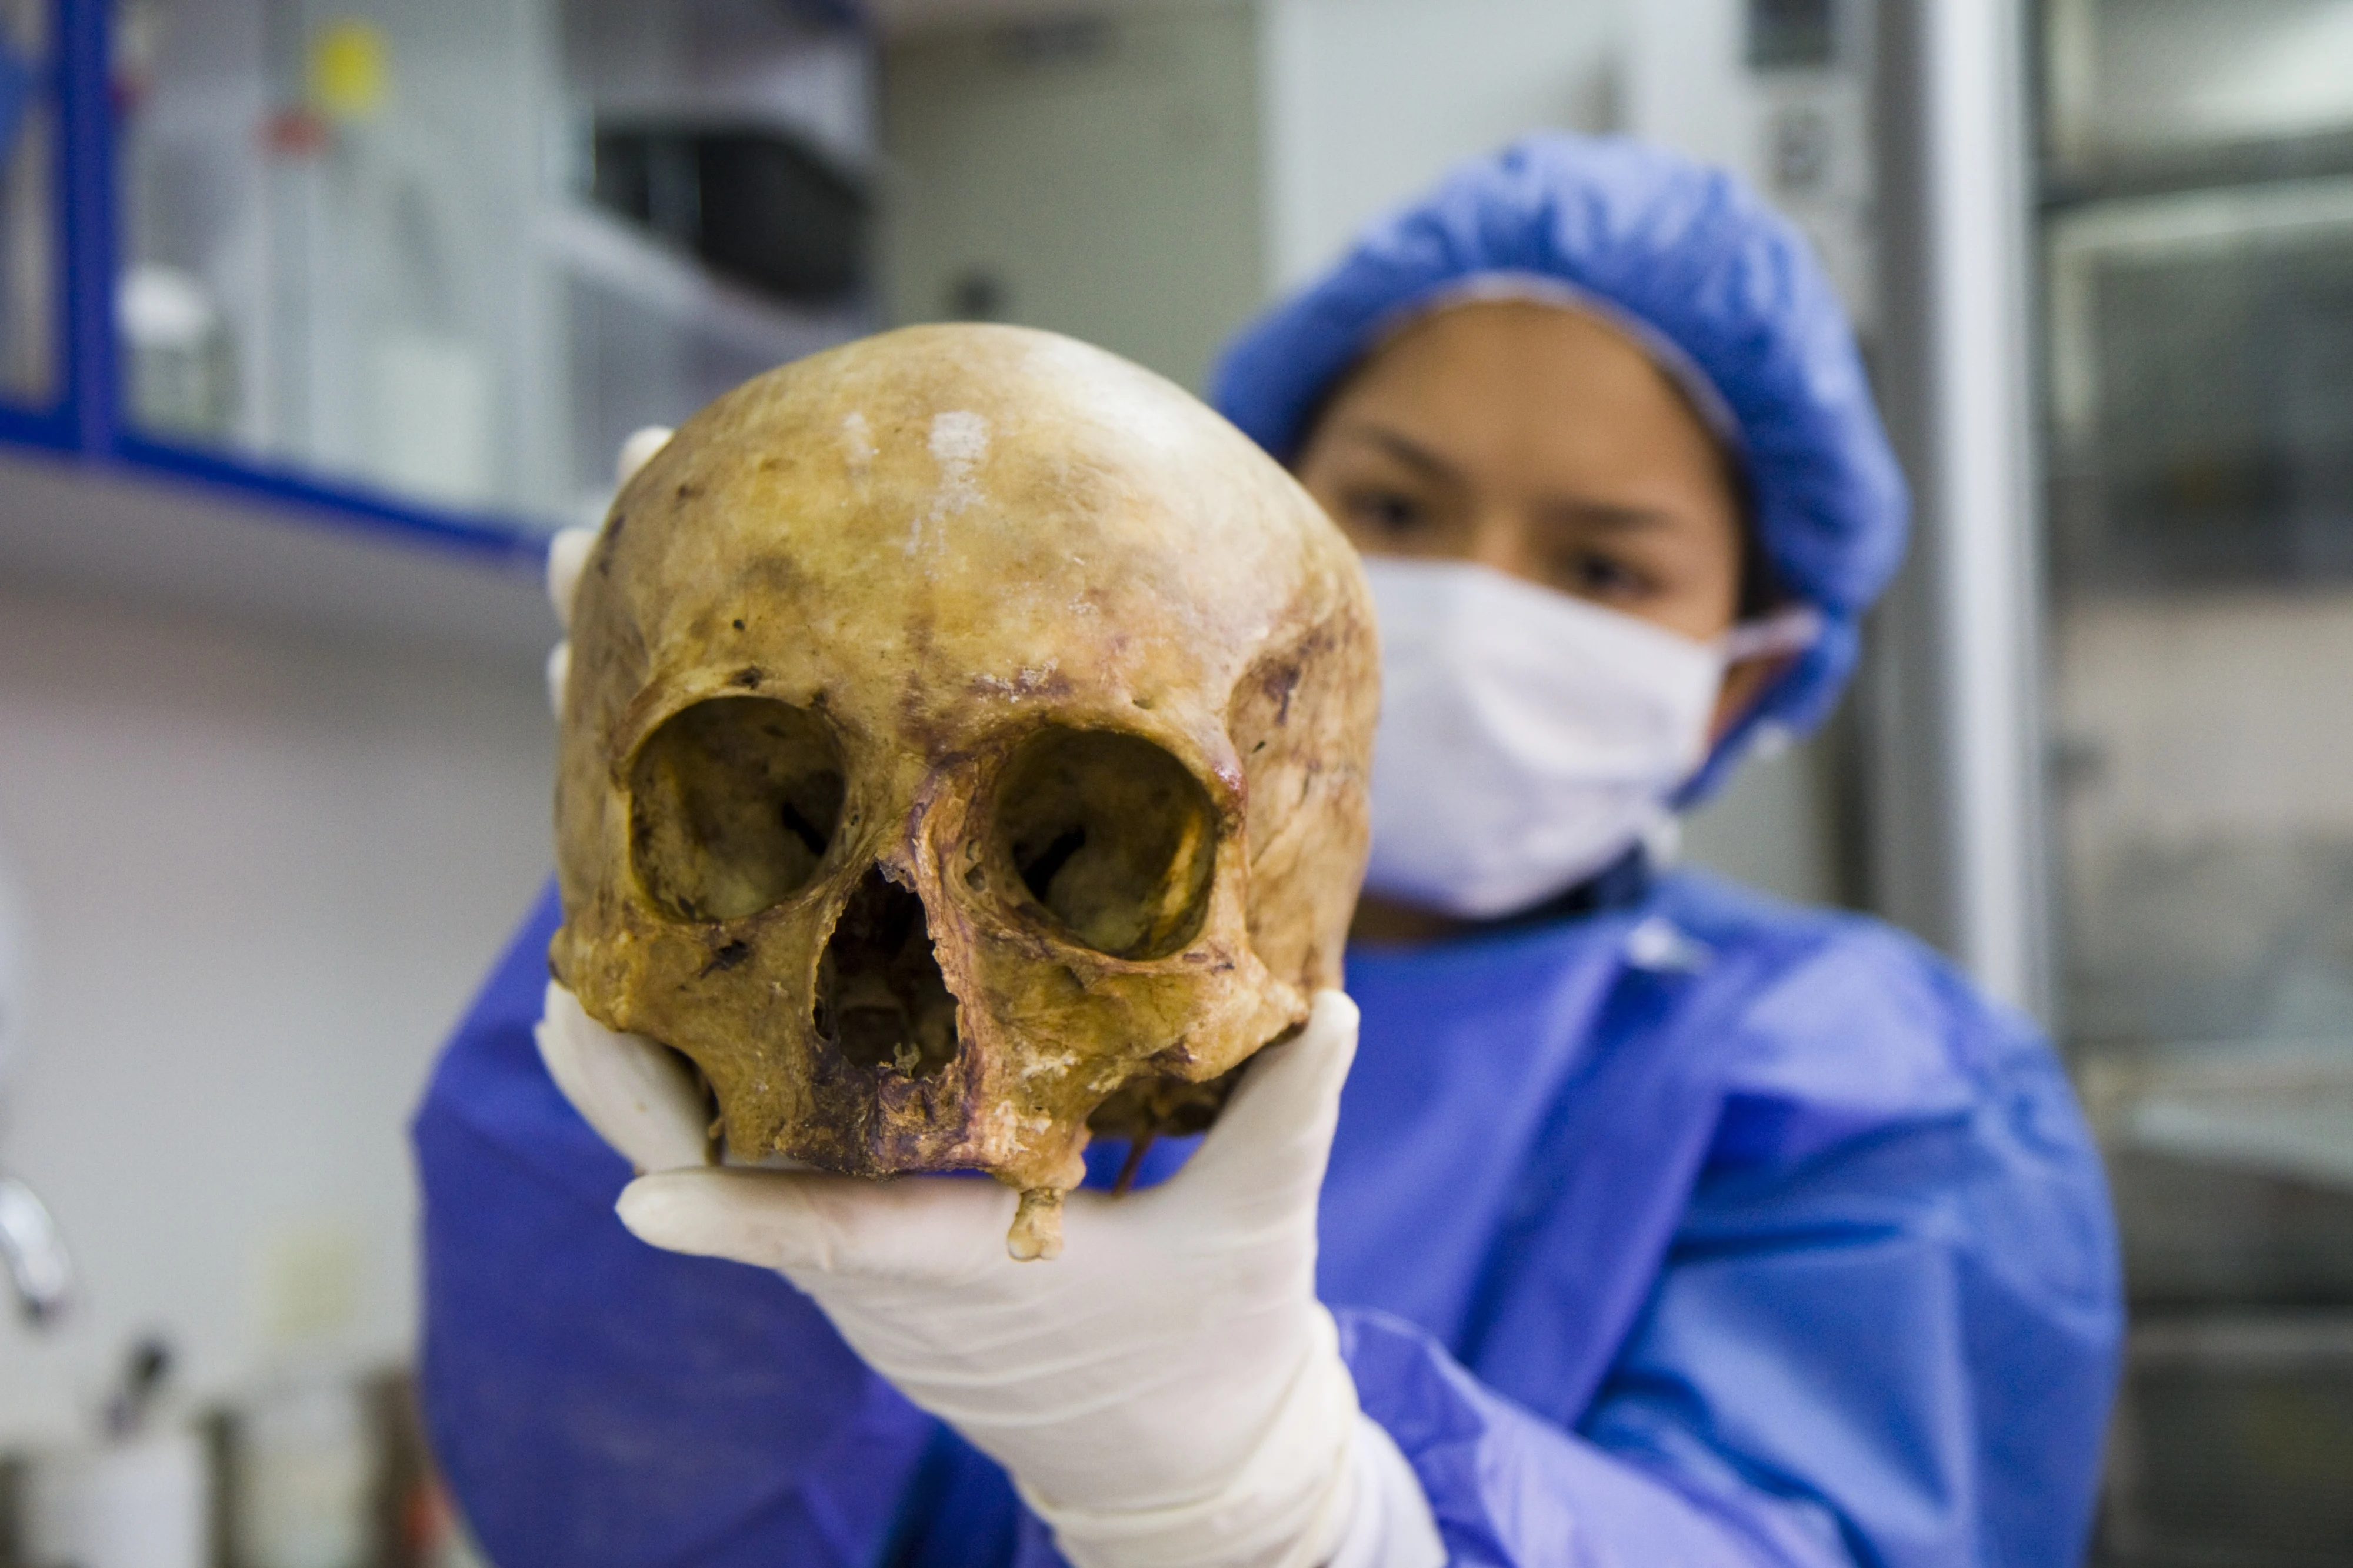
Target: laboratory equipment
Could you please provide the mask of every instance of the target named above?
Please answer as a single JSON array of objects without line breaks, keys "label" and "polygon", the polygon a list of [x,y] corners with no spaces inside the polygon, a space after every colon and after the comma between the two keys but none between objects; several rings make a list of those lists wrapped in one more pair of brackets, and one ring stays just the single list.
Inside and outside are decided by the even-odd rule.
[{"label": "laboratory equipment", "polygon": [[2353,658],[2353,5],[2339,0],[2051,0],[2043,8],[2042,255],[2047,327],[2049,659],[2059,1023],[2111,1167],[2137,1321],[2100,1552],[2116,1564],[2226,1560],[2255,1568],[2338,1560],[2353,1549],[2353,717],[2341,674]]},{"label": "laboratory equipment", "polygon": [[72,1278],[71,1262],[55,1219],[34,1190],[22,1180],[0,1170],[0,1268],[4,1268],[24,1316],[37,1325],[47,1325],[61,1315],[69,1300]]},{"label": "laboratory equipment", "polygon": [[[70,1299],[74,1271],[60,1231],[48,1207],[27,1183],[0,1166],[0,1272],[5,1272],[20,1311],[37,1327],[54,1323],[64,1311]],[[5,1124],[5,1097],[12,1066],[20,1050],[28,1009],[27,944],[22,908],[4,857],[0,855],[0,1124]]]},{"label": "laboratory equipment", "polygon": [[[494,556],[529,557],[547,531],[601,508],[605,456],[629,428],[678,420],[730,384],[869,327],[870,39],[842,6],[709,0],[651,8],[596,0],[368,0],[343,5],[275,0],[0,0],[0,437],[397,527]],[[682,163],[681,199],[645,197],[649,168]]]}]

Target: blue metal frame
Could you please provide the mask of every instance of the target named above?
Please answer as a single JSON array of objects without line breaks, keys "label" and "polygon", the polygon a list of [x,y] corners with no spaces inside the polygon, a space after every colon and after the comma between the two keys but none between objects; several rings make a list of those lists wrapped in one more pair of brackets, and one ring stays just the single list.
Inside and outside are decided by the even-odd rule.
[{"label": "blue metal frame", "polygon": [[549,530],[518,521],[428,508],[406,498],[354,485],[326,483],[291,468],[265,467],[251,459],[174,446],[132,435],[118,434],[112,455],[125,468],[180,480],[189,480],[305,513],[310,520],[362,532],[393,536],[417,544],[534,572],[544,564]]},{"label": "blue metal frame", "polygon": [[[69,285],[57,290],[57,313],[50,325],[53,380],[51,400],[45,405],[0,401],[0,441],[54,449],[70,449],[75,444],[70,365],[66,346],[71,340],[70,309],[66,300],[71,279],[60,235],[52,235],[56,274]],[[51,58],[39,62],[35,99],[26,112],[49,111],[57,128],[52,139],[51,194],[53,205],[61,205],[66,179],[63,69],[61,63],[64,0],[60,0],[51,17]]]},{"label": "blue metal frame", "polygon": [[120,270],[116,239],[108,4],[58,0],[58,28],[61,146],[63,155],[61,228],[65,256],[66,376],[79,449],[89,454],[112,453],[119,424],[116,322],[112,303]]},{"label": "blue metal frame", "polygon": [[121,271],[114,157],[116,126],[110,68],[110,0],[57,0],[54,19],[56,52],[48,80],[58,129],[57,171],[62,288],[57,342],[61,351],[61,398],[49,410],[0,406],[0,442],[66,451],[91,465],[124,474],[195,482],[301,514],[304,520],[384,535],[513,570],[536,570],[544,560],[547,530],[512,518],[453,513],[361,485],[329,481],[293,468],[157,440],[126,426],[115,292]]},{"label": "blue metal frame", "polygon": [[[116,127],[111,75],[110,16],[112,0],[54,0],[55,57],[46,82],[58,129],[56,184],[61,277],[57,340],[61,395],[50,408],[0,407],[0,444],[49,448],[124,475],[191,481],[301,514],[304,521],[395,537],[428,548],[459,552],[494,566],[536,571],[544,558],[547,529],[518,519],[444,510],[358,483],[333,480],[265,459],[180,445],[139,433],[124,418],[124,390],[115,298],[121,261],[114,161]],[[870,24],[860,0],[797,0],[814,22],[862,28]]]}]

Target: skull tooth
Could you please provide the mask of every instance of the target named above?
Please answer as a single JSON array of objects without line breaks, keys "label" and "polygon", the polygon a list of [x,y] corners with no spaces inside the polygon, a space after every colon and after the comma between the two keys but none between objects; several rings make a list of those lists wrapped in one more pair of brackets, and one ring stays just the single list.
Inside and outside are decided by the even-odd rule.
[{"label": "skull tooth", "polygon": [[1007,1240],[1008,1255],[1017,1261],[1045,1260],[1058,1257],[1062,1249],[1061,1215],[1062,1192],[1050,1188],[1024,1189]]}]

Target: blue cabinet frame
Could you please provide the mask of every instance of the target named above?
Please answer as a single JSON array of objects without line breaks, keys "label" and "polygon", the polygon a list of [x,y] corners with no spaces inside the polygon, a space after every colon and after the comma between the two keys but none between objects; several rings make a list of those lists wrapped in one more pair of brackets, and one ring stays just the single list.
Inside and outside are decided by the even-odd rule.
[{"label": "blue cabinet frame", "polygon": [[[111,79],[110,0],[53,0],[54,56],[43,84],[56,108],[55,231],[59,279],[56,334],[58,396],[47,408],[0,404],[0,444],[43,449],[96,467],[216,488],[301,514],[306,521],[397,536],[417,544],[479,558],[487,563],[535,569],[543,559],[547,529],[515,517],[449,511],[354,482],[330,479],[292,468],[156,439],[130,427],[123,417],[122,360],[115,303],[121,264]],[[820,26],[863,31],[870,25],[858,0],[792,0],[792,7]]]},{"label": "blue cabinet frame", "polygon": [[[54,0],[52,56],[40,84],[55,107],[54,232],[57,251],[56,400],[46,407],[0,402],[0,444],[45,450],[96,468],[207,486],[301,514],[304,521],[393,535],[418,545],[476,557],[490,564],[534,569],[544,556],[546,529],[514,517],[460,514],[375,489],[242,457],[158,440],[129,427],[124,418],[122,357],[115,306],[121,263],[111,80],[110,0]],[[857,25],[854,12],[841,0],[812,0],[812,9],[838,25]]]},{"label": "blue cabinet frame", "polygon": [[[16,445],[76,451],[90,445],[81,410],[96,405],[84,391],[91,362],[100,351],[83,346],[80,323],[91,311],[84,294],[111,294],[111,289],[92,289],[81,259],[93,252],[93,238],[85,231],[90,218],[106,216],[72,195],[76,178],[90,163],[88,129],[73,107],[87,96],[71,89],[69,79],[88,73],[82,56],[93,58],[102,84],[104,58],[103,8],[58,0],[51,16],[51,54],[33,78],[34,101],[44,100],[54,109],[56,124],[50,188],[55,273],[61,284],[56,294],[57,318],[52,323],[53,401],[45,406],[0,399],[0,439]],[[100,310],[100,324],[111,332],[113,322]],[[79,36],[97,26],[95,38]],[[95,177],[107,178],[102,167]]]}]

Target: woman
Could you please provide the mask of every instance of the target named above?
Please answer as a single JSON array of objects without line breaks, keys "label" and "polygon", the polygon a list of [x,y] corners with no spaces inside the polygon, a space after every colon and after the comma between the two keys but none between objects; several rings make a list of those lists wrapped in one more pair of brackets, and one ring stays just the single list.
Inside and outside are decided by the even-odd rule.
[{"label": "woman", "polygon": [[[574,1114],[532,1043],[544,1005],[548,1058],[587,1117],[628,1149],[625,1047],[541,990],[553,907],[537,910],[450,1049],[417,1127],[427,1198],[427,1400],[437,1447],[487,1547],[506,1568],[566,1563],[1961,1563],[2069,1561],[2082,1550],[2120,1328],[2114,1247],[2097,1163],[2056,1063],[2025,1021],[1989,1005],[1930,952],[1864,918],[1789,909],[1665,864],[1672,812],[1710,790],[1760,731],[1818,721],[1853,664],[1857,620],[1899,558],[1904,500],[1843,320],[1800,240],[1726,176],[1628,143],[1546,136],[1466,169],[1242,337],[1219,376],[1219,406],[1293,470],[1370,557],[1388,690],[1374,775],[1375,852],[1345,1000],[1324,999],[1305,1037],[1271,1053],[1156,1208],[1074,1205],[1071,1250],[1050,1267],[984,1263],[1010,1198],[976,1183],[842,1184],[791,1175],[679,1171],[636,1182],[613,1223],[628,1165]],[[1198,1266],[1155,1272],[1186,1236]]]}]

